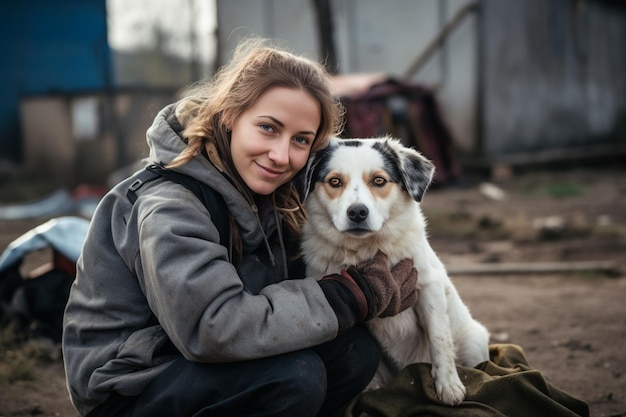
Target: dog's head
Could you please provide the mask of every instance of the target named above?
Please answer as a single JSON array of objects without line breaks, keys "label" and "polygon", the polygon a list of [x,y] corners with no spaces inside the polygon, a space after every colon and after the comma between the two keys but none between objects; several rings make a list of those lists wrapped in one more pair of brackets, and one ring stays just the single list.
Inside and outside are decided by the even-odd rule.
[{"label": "dog's head", "polygon": [[309,162],[305,186],[309,194],[306,205],[310,215],[323,214],[337,231],[355,236],[367,236],[380,230],[395,210],[405,202],[412,200],[420,202],[434,175],[434,165],[417,151],[402,145],[397,139],[384,137],[372,139],[333,139],[327,148],[318,152]]}]

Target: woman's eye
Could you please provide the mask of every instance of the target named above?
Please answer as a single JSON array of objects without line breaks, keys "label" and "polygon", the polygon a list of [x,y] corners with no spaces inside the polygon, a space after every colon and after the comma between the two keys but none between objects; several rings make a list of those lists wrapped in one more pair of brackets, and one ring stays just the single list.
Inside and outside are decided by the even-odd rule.
[{"label": "woman's eye", "polygon": [[372,182],[373,184],[374,185],[378,187],[383,187],[385,184],[386,186],[387,181],[385,178],[381,177],[375,177]]},{"label": "woman's eye", "polygon": [[295,137],[293,140],[298,143],[304,145],[308,145],[310,142],[308,138],[306,137]]},{"label": "woman's eye", "polygon": [[336,177],[333,177],[328,180],[329,185],[333,188],[338,188],[342,186],[342,180]]},{"label": "woman's eye", "polygon": [[262,124],[261,123],[260,128],[268,132],[273,132],[274,130],[272,125],[266,124]]}]

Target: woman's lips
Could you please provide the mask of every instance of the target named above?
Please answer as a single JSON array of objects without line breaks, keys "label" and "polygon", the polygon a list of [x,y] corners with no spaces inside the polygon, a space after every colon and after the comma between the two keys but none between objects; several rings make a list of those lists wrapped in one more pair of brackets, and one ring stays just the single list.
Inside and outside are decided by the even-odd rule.
[{"label": "woman's lips", "polygon": [[274,179],[279,177],[283,175],[285,173],[282,171],[278,171],[264,166],[258,163],[256,164],[259,168],[262,175],[266,177]]}]

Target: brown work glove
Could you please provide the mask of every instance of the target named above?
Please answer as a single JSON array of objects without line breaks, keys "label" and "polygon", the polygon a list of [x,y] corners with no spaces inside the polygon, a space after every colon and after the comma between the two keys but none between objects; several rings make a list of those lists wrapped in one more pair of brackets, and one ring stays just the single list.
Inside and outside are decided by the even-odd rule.
[{"label": "brown work glove", "polygon": [[[417,273],[412,259],[406,258],[389,269],[387,255],[379,250],[372,260],[350,268],[347,271],[365,293],[368,300],[368,319],[376,317],[386,317],[395,315],[414,305],[418,299],[417,284]],[[371,295],[367,295],[368,289]]]},{"label": "brown work glove", "polygon": [[414,305],[418,297],[417,288],[417,272],[413,266],[413,259],[406,259],[398,263],[390,270],[387,264],[387,256],[379,251],[373,259],[356,267],[351,267],[339,274],[333,274],[323,277],[319,283],[329,303],[337,315],[340,333],[351,327],[358,322],[376,317],[385,317],[397,314]]}]

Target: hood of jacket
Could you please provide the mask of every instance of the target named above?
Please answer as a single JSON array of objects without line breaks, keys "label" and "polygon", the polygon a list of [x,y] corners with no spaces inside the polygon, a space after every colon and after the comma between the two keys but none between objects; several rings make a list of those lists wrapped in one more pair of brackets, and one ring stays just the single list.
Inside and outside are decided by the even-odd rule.
[{"label": "hood of jacket", "polygon": [[[225,173],[220,170],[210,161],[204,155],[198,154],[187,163],[174,170],[194,178],[209,186],[221,195],[239,227],[244,248],[258,246],[265,237],[263,231],[259,229],[258,209],[254,203],[248,200],[241,194],[227,177]],[[181,136],[177,132],[177,126],[173,126],[177,121],[174,113],[176,104],[171,104],[159,112],[147,133],[147,140],[150,151],[147,163],[168,164],[172,161],[186,148],[186,144]]]}]

